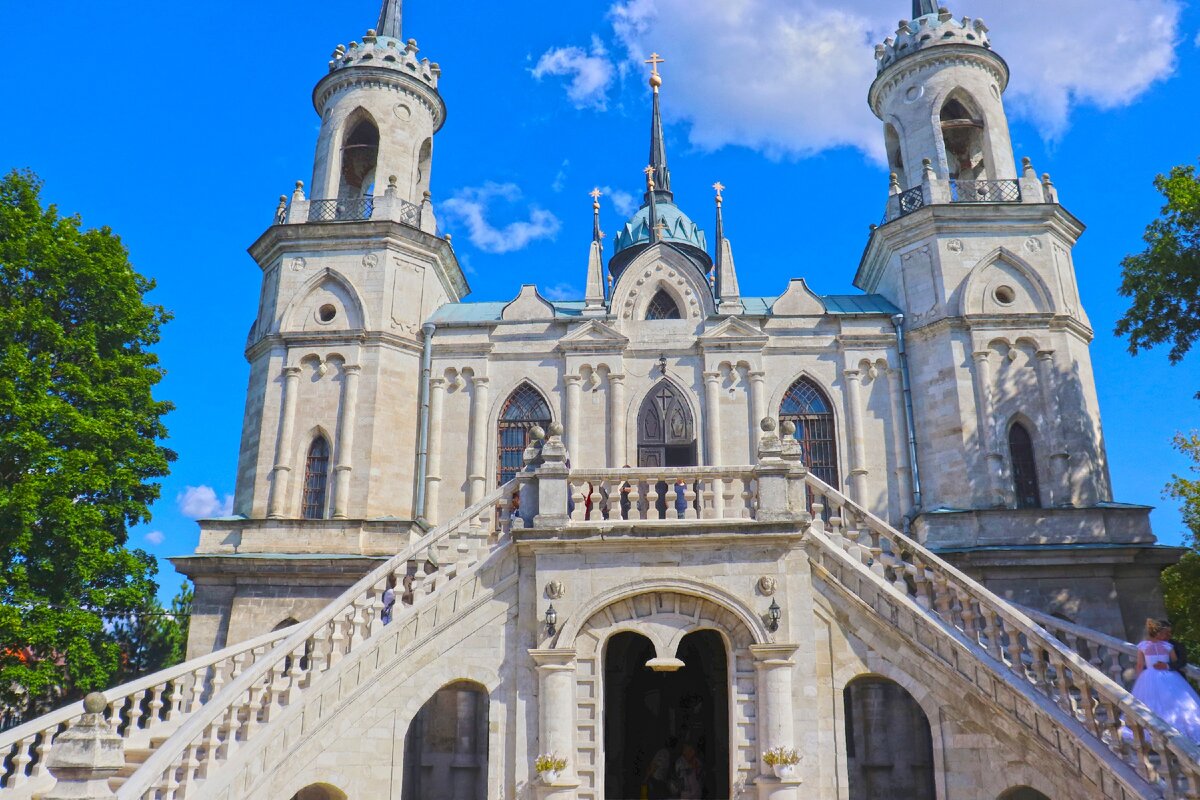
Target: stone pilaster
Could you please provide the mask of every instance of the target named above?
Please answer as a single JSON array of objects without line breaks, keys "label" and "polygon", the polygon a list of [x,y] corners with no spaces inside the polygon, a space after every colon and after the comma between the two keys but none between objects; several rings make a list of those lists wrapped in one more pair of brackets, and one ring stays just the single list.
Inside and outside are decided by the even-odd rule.
[{"label": "stone pilaster", "polygon": [[851,463],[850,468],[850,486],[852,499],[859,504],[864,504],[867,496],[867,487],[868,471],[866,467],[866,451],[863,427],[862,382],[861,372],[856,369],[849,369],[844,371],[847,393],[847,416],[849,431]]},{"label": "stone pilaster", "polygon": [[358,389],[361,373],[361,367],[357,365],[347,365],[344,369],[344,378],[337,448],[337,457],[334,469],[335,477],[333,519],[344,519],[348,517],[350,483],[350,479],[353,468],[353,457],[354,435],[357,418],[357,407]]},{"label": "stone pilaster", "polygon": [[425,518],[431,525],[436,526],[440,517],[439,500],[441,477],[441,436],[446,382],[445,378],[432,378],[430,382],[429,432],[427,439],[427,446],[425,512]]},{"label": "stone pilaster", "polygon": [[749,395],[748,399],[750,416],[749,422],[751,442],[751,458],[754,457],[758,442],[760,425],[766,416],[765,371],[749,371],[747,376],[749,381]]},{"label": "stone pilaster", "polygon": [[1061,417],[1054,411],[1058,407],[1057,396],[1057,385],[1054,360],[1055,354],[1051,349],[1037,352],[1037,361],[1038,381],[1043,403],[1045,428],[1043,432],[1044,439],[1050,445],[1050,504],[1056,506],[1073,506],[1073,494],[1070,482],[1070,472],[1068,468],[1069,456],[1064,445]]},{"label": "stone pilaster", "polygon": [[992,496],[990,505],[1001,507],[1006,504],[1007,494],[1003,481],[1003,456],[996,442],[990,357],[990,351],[977,351],[973,355],[975,365],[974,376],[978,417],[977,447],[986,457]]},{"label": "stone pilaster", "polygon": [[898,487],[899,516],[905,516],[912,512],[912,480],[908,446],[908,435],[903,390],[903,377],[900,368],[888,369],[888,375],[893,435],[893,457]]},{"label": "stone pilaster", "polygon": [[[794,725],[795,716],[793,682],[795,663],[792,659],[799,647],[794,644],[764,644],[751,646],[750,651],[756,662],[759,734],[762,752],[777,747],[797,747]],[[797,778],[783,781],[775,777],[771,769],[760,761],[759,767],[762,771],[755,782],[760,800],[799,800],[800,777],[807,766],[803,761],[797,766]]]},{"label": "stone pilaster", "polygon": [[580,442],[581,422],[580,417],[582,386],[582,377],[578,375],[568,375],[564,377],[565,393],[565,403],[564,416],[566,420],[566,446],[576,453],[577,459],[580,455]]},{"label": "stone pilaster", "polygon": [[283,397],[283,408],[276,446],[275,460],[268,506],[268,517],[275,519],[283,518],[286,512],[289,477],[292,468],[291,459],[293,443],[298,387],[301,367],[291,366],[283,369],[284,384]]},{"label": "stone pilaster", "polygon": [[470,458],[468,506],[473,505],[483,498],[487,470],[488,436],[487,424],[489,401],[489,377],[476,375],[472,379],[473,390],[470,407]]},{"label": "stone pilaster", "polygon": [[625,467],[628,463],[626,448],[626,412],[624,374],[609,374],[609,396],[608,467],[614,469]]},{"label": "stone pilaster", "polygon": [[574,690],[575,686],[576,653],[574,649],[532,649],[528,651],[535,662],[539,681],[538,713],[539,723],[539,743],[538,752],[559,755],[567,760],[566,768],[555,783],[548,783],[539,778],[535,790],[538,800],[568,800],[576,797],[579,784],[576,774],[576,752],[574,740],[575,716]]},{"label": "stone pilaster", "polygon": [[709,466],[722,466],[720,411],[720,392],[721,372],[705,372],[703,376],[705,381],[705,399],[706,403],[705,416],[705,433]]}]

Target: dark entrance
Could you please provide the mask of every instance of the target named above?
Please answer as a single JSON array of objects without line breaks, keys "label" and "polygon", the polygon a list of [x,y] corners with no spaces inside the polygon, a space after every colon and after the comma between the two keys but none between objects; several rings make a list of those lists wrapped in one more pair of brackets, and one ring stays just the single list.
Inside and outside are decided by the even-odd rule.
[{"label": "dark entrance", "polygon": [[903,687],[889,680],[873,677],[862,677],[849,682],[844,691],[846,748],[850,800],[931,800],[935,799],[932,738],[928,719],[916,701]]},{"label": "dark entrance", "polygon": [[425,704],[409,726],[405,742],[402,798],[406,800],[487,800],[488,725],[488,695],[483,687],[467,682],[456,682],[442,688]]},{"label": "dark entrance", "polygon": [[635,800],[639,798],[703,798],[707,800],[727,800],[730,796],[729,761],[728,670],[725,642],[716,631],[700,631],[683,638],[676,655],[686,666],[675,672],[655,672],[644,665],[656,656],[652,642],[637,633],[623,632],[612,637],[605,647],[605,707],[604,730],[606,800]]},{"label": "dark entrance", "polygon": [[690,408],[674,385],[664,379],[648,394],[641,407],[638,418],[638,467],[685,467],[697,465],[697,453],[694,422]]}]

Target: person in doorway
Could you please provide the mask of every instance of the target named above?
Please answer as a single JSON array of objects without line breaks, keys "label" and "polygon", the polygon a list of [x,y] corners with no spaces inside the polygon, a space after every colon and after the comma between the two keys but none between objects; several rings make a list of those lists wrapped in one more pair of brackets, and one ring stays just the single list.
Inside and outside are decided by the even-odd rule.
[{"label": "person in doorway", "polygon": [[1150,619],[1146,627],[1146,639],[1138,644],[1137,677],[1131,693],[1164,720],[1195,741],[1200,743],[1200,697],[1181,674],[1170,667],[1177,659],[1174,647],[1170,644],[1171,628],[1168,621]]},{"label": "person in doorway", "polygon": [[647,789],[646,794],[647,800],[668,800],[672,799],[671,786],[671,775],[673,751],[678,741],[673,737],[669,737],[663,746],[653,756],[648,767],[645,782]]},{"label": "person in doorway", "polygon": [[703,763],[695,747],[690,744],[684,744],[681,753],[675,764],[675,783],[678,788],[678,792],[675,796],[681,800],[702,800],[703,794]]}]

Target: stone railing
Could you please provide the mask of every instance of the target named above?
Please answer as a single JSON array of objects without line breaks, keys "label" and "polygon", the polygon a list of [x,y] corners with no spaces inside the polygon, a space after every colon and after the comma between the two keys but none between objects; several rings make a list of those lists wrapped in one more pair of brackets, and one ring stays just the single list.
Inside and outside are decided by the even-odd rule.
[{"label": "stone railing", "polygon": [[[810,474],[805,479],[811,502],[811,533],[825,544],[849,557],[861,574],[867,572],[958,633],[994,661],[997,670],[1013,675],[1012,685],[1036,693],[1077,722],[1080,728],[1148,783],[1161,788],[1167,798],[1200,798],[1200,747],[1160,719],[1109,676],[1073,651],[1023,613],[921,546]],[[841,581],[850,591],[856,582]]]},{"label": "stone railing", "polygon": [[391,586],[396,596],[393,625],[422,608],[424,599],[480,562],[491,550],[493,534],[506,543],[510,531],[506,507],[499,531],[494,534],[490,521],[493,508],[514,491],[515,482],[510,481],[372,571],[312,618],[295,626],[286,638],[218,692],[171,735],[117,792],[122,800],[180,800],[195,795],[204,781],[288,706],[301,700],[321,676],[383,628],[384,592]]},{"label": "stone railing", "polygon": [[572,524],[630,521],[691,521],[699,519],[755,519],[757,515],[758,493],[757,477],[753,467],[698,468],[576,469],[571,471],[569,478],[569,516]]},{"label": "stone railing", "polygon": [[392,221],[442,238],[434,212],[430,194],[426,192],[420,204],[401,198],[394,176],[382,194],[357,198],[333,199],[310,199],[305,197],[303,181],[297,181],[292,196],[282,195],[274,213],[274,225],[284,225],[314,223],[370,221]]},{"label": "stone railing", "polygon": [[[106,708],[103,713],[115,731],[128,740],[141,734],[146,739],[172,729],[209,699],[217,694],[222,686],[237,677],[293,631],[291,627],[266,634],[114,688],[104,693]],[[48,779],[45,766],[53,748],[53,739],[82,717],[85,712],[83,700],[32,720],[0,734],[0,789],[18,789]]]},{"label": "stone railing", "polygon": [[942,178],[935,173],[931,158],[923,160],[921,182],[907,189],[902,188],[898,174],[892,172],[889,193],[889,199],[883,220],[884,225],[930,206],[955,204],[959,205],[986,204],[1016,205],[1025,204],[1058,204],[1058,193],[1049,175],[1045,174],[1039,179],[1029,158],[1023,159],[1021,176],[1014,179],[966,181]]},{"label": "stone railing", "polygon": [[[1137,645],[1086,627],[1022,606],[1021,610],[1032,619],[1055,636],[1059,641],[1117,682],[1130,687],[1136,678]],[[1200,667],[1194,664],[1187,664],[1184,675],[1194,682],[1200,682]]]}]

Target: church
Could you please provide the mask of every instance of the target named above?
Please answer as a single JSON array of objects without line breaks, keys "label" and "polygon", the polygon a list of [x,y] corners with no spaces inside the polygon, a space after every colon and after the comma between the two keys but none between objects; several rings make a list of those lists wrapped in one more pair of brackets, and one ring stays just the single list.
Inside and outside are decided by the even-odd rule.
[{"label": "church", "polygon": [[818,295],[801,276],[779,274],[775,296],[742,295],[719,183],[712,199],[675,196],[659,105],[670,86],[657,54],[648,59],[649,163],[627,165],[642,206],[607,238],[596,191],[593,241],[579,245],[583,298],[559,302],[515,281],[508,302],[475,302],[431,191],[435,139],[446,118],[441,69],[402,34],[401,0],[385,0],[376,26],[334,53],[312,96],[320,122],[311,181],[280,199],[274,222],[249,249],[263,273],[259,307],[245,346],[250,368],[233,517],[203,521],[197,551],[173,561],[196,585],[187,663],[5,735],[4,796],[31,797],[66,784],[55,731],[83,729],[90,713],[120,721],[122,764],[101,775],[123,800],[290,798],[294,800],[632,800],[649,797],[778,800],[1069,800],[1200,797],[1200,750],[1126,692],[1142,622],[1162,609],[1157,577],[1179,552],[1156,544],[1146,507],[1114,500],[1073,249],[1084,230],[1049,177],[1014,156],[1003,99],[1010,73],[982,21],[914,0],[910,18],[874,50],[878,75],[866,91],[892,173],[848,295]]}]

